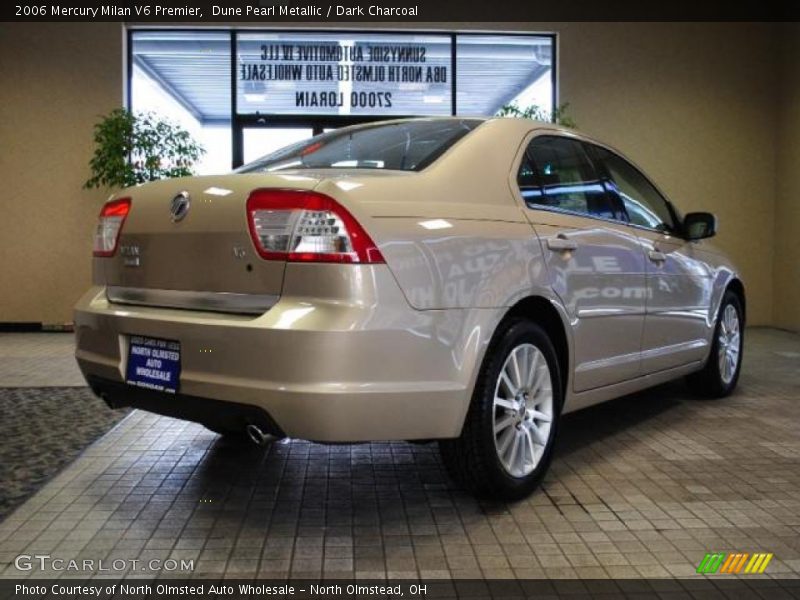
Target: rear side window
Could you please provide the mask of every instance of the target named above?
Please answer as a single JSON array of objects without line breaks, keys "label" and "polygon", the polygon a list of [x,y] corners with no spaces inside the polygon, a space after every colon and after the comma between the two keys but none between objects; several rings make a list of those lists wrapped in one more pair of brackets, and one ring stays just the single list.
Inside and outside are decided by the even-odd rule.
[{"label": "rear side window", "polygon": [[528,205],[539,203],[539,199],[542,194],[538,179],[533,164],[526,154],[523,157],[518,174],[517,180],[520,191],[523,198]]},{"label": "rear side window", "polygon": [[612,189],[621,200],[625,208],[630,223],[641,226],[662,231],[675,231],[674,220],[667,201],[656,189],[641,172],[623,158],[604,148],[597,146],[593,146],[592,150],[601,167],[612,182]]},{"label": "rear side window", "polygon": [[548,208],[608,219],[615,219],[621,216],[615,208],[581,143],[572,139],[554,136],[535,137],[529,145],[518,175],[521,194],[530,208]]},{"label": "rear side window", "polygon": [[269,172],[292,169],[312,169],[333,168],[419,171],[432,163],[458,141],[482,123],[480,119],[419,119],[336,130],[283,148],[235,170],[240,173]]}]

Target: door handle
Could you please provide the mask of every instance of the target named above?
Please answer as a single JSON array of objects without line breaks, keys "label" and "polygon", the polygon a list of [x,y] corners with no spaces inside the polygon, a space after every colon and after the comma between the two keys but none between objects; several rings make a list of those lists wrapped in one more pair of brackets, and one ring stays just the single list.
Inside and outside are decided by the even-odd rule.
[{"label": "door handle", "polygon": [[573,251],[577,250],[578,246],[576,242],[567,238],[561,234],[556,237],[547,239],[547,245],[550,250],[561,252]]},{"label": "door handle", "polygon": [[655,250],[649,250],[648,255],[649,259],[654,262],[665,262],[667,258],[665,254],[659,251]]}]

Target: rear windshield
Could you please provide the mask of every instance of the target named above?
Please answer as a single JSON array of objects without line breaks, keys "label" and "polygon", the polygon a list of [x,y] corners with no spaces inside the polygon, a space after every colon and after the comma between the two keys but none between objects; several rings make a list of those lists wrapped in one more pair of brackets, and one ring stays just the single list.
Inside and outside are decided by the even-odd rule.
[{"label": "rear windshield", "polygon": [[483,122],[478,119],[425,120],[421,119],[337,130],[285,147],[241,167],[234,172],[247,173],[293,169],[345,168],[352,169],[379,169],[409,171],[420,171],[433,162],[459,140]]}]

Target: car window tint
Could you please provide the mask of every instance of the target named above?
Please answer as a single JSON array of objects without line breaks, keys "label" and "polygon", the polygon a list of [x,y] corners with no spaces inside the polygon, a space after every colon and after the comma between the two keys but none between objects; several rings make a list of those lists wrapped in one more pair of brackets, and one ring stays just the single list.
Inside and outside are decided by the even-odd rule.
[{"label": "car window tint", "polygon": [[534,139],[529,146],[527,153],[531,161],[535,179],[538,180],[540,193],[536,194],[529,193],[523,196],[530,207],[544,206],[609,219],[619,218],[619,214],[615,210],[591,162],[578,141],[566,138],[551,136],[542,136]]},{"label": "car window tint", "polygon": [[663,231],[670,231],[674,230],[673,218],[666,201],[641,172],[624,159],[605,148],[595,147],[596,156],[611,179],[612,188],[622,201],[631,223],[642,226]]},{"label": "car window tint", "polygon": [[517,180],[521,195],[527,203],[536,203],[541,196],[541,189],[536,176],[533,165],[526,153],[523,157],[518,173]]},{"label": "car window tint", "polygon": [[339,168],[356,169],[382,169],[408,171],[419,171],[431,164],[458,141],[484,122],[477,119],[419,119],[393,122],[360,127],[335,130],[280,149],[240,168],[235,172],[244,173],[301,169]]}]

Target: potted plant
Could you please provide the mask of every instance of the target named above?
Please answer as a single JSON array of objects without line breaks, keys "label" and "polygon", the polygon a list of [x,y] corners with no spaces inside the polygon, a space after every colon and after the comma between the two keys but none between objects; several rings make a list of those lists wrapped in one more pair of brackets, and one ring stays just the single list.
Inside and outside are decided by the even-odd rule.
[{"label": "potted plant", "polygon": [[96,124],[94,130],[95,152],[90,162],[91,176],[84,184],[84,188],[121,188],[160,179],[193,175],[193,166],[205,151],[184,128],[151,112],[133,113],[124,109],[115,109]]},{"label": "potted plant", "polygon": [[535,104],[521,109],[514,101],[511,104],[505,105],[497,112],[497,116],[502,116],[525,118],[545,122],[551,122],[566,127],[576,129],[577,125],[573,118],[567,114],[569,104],[565,103],[558,105],[552,112]]}]

